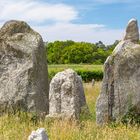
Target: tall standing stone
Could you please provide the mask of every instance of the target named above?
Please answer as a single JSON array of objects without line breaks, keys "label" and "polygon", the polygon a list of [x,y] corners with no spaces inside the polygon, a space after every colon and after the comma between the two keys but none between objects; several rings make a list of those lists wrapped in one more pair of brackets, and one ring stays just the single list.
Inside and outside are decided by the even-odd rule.
[{"label": "tall standing stone", "polygon": [[81,77],[77,75],[78,74],[71,69],[67,69],[67,70],[57,73],[53,78],[50,84],[49,99],[49,116],[52,117],[59,117],[71,119],[79,119],[81,111],[88,111],[88,110],[85,97],[82,81]]},{"label": "tall standing stone", "polygon": [[134,113],[140,113],[140,45],[136,43],[138,43],[139,37],[137,21],[133,19],[129,22],[126,32],[125,39],[118,44],[114,50],[111,56],[108,57],[104,65],[104,75],[101,92],[97,100],[96,105],[96,118],[97,124],[103,124],[107,123],[111,121],[118,120],[122,119],[130,110],[130,109],[134,109],[136,112]]},{"label": "tall standing stone", "polygon": [[30,27],[28,24],[22,21],[18,21],[12,20],[14,21],[9,21],[4,24],[4,25],[0,30],[0,113],[4,112],[5,111],[14,111],[19,109],[22,110],[32,112],[40,113],[45,112],[43,113],[48,113],[48,79],[47,64],[45,50],[43,41],[40,35],[32,29]]},{"label": "tall standing stone", "polygon": [[139,40],[139,33],[138,24],[136,19],[131,19],[128,23],[126,30],[126,34],[124,38],[124,40],[129,40],[134,43],[137,43]]}]

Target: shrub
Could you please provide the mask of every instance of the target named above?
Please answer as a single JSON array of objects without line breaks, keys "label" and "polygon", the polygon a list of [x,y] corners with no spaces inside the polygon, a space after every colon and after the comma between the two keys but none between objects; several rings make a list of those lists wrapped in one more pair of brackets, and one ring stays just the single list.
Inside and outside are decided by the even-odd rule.
[{"label": "shrub", "polygon": [[[101,70],[91,70],[93,71],[89,70],[84,70],[78,69],[80,70],[74,70],[78,73],[77,74],[81,76],[83,81],[85,82],[89,82],[93,80],[92,79],[98,80],[96,81],[102,80],[103,76],[103,71]],[[50,80],[60,71],[57,70],[51,70],[53,71],[49,71],[49,78]]]},{"label": "shrub", "polygon": [[140,112],[139,114],[138,109],[134,106],[135,107],[130,107],[128,111],[122,118],[122,123],[128,125],[128,124],[135,125],[136,124],[140,126]]},{"label": "shrub", "polygon": [[81,70],[77,70],[77,72],[76,70],[77,74],[81,76],[83,80],[83,81],[88,82],[93,80],[91,79],[99,80],[97,81],[102,80],[103,76],[103,72],[102,71],[98,71],[94,70],[93,71]]}]

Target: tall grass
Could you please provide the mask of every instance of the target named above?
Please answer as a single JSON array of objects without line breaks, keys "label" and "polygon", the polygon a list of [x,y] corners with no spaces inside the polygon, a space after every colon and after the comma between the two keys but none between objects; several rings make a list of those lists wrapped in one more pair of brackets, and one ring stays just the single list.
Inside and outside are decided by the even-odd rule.
[{"label": "tall grass", "polygon": [[27,140],[28,135],[32,132],[31,131],[36,129],[40,127],[42,127],[46,128],[46,130],[49,136],[50,140],[140,140],[140,128],[139,128],[135,126],[126,126],[121,124],[117,124],[107,125],[103,127],[100,127],[96,125],[95,118],[95,105],[96,99],[100,91],[100,88],[101,82],[97,82],[93,88],[90,83],[88,84],[84,84],[85,91],[88,105],[91,113],[91,116],[81,116],[81,120],[76,122],[77,121],[71,121],[51,120],[40,120],[34,121],[32,115],[24,113],[20,114],[13,115],[9,115],[7,114],[1,117],[0,118],[0,140]]}]

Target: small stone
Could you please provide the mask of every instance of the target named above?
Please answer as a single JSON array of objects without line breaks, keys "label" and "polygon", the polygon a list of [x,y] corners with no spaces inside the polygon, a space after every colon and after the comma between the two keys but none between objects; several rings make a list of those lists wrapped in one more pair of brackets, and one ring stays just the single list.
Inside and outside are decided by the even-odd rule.
[{"label": "small stone", "polygon": [[31,135],[28,137],[28,140],[49,140],[45,130],[45,128],[40,128],[35,131],[32,131]]},{"label": "small stone", "polygon": [[95,81],[96,80],[92,79],[92,87],[95,85]]}]

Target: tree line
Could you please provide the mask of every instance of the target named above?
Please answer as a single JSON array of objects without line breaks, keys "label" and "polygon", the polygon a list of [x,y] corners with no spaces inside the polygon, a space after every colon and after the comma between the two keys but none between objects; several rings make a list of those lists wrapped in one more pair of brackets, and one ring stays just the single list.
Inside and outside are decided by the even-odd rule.
[{"label": "tree line", "polygon": [[45,43],[48,63],[51,64],[82,64],[86,63],[91,64],[103,64],[108,56],[111,54],[114,48],[118,43],[120,41],[115,41],[114,44],[110,45],[105,45],[100,41],[94,44],[95,43],[80,42],[76,42],[69,40],[65,41],[58,41],[47,43]]}]

